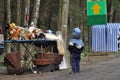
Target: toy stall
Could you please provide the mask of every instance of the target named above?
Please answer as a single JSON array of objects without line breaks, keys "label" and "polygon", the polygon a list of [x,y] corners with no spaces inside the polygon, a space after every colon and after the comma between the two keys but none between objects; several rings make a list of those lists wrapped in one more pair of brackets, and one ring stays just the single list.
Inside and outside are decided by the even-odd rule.
[{"label": "toy stall", "polygon": [[[4,41],[5,44],[9,44],[11,45],[10,50],[11,52],[6,54],[5,58],[4,59],[4,63],[6,64],[7,68],[9,74],[21,74],[27,70],[30,69],[33,73],[50,72],[61,69],[59,67],[59,66],[63,60],[64,52],[64,43],[60,38],[61,35],[60,32],[57,32],[57,34],[53,34],[51,30],[47,30],[47,32],[45,32],[41,29],[40,28],[36,28],[35,25],[31,24],[30,27],[25,28],[18,26],[17,26],[13,23],[9,24],[9,27],[6,28],[7,34],[7,39],[5,40]],[[22,50],[20,49],[18,45],[20,45],[22,46]]]}]

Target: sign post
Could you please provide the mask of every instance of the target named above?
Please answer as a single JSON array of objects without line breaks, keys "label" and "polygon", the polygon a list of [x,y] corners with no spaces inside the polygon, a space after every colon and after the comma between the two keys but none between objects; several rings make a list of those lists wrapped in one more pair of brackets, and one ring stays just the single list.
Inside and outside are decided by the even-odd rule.
[{"label": "sign post", "polygon": [[101,24],[106,24],[107,22],[107,13],[106,4],[106,0],[87,0],[87,25],[91,25],[90,26],[92,25]]}]

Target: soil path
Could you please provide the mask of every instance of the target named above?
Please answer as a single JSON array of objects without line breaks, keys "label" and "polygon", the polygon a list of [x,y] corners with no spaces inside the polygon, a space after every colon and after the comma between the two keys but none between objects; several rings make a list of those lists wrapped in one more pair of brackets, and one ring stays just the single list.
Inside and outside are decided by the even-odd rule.
[{"label": "soil path", "polygon": [[70,75],[69,73],[70,69],[57,71],[52,72],[48,72],[37,74],[29,73],[25,73],[21,75],[6,75],[0,74],[0,80],[120,80],[119,78],[120,76],[120,57],[116,57],[114,58],[110,58],[106,60],[106,57],[105,60],[93,62],[91,62],[88,64],[81,63],[81,70],[80,74],[74,74]]}]

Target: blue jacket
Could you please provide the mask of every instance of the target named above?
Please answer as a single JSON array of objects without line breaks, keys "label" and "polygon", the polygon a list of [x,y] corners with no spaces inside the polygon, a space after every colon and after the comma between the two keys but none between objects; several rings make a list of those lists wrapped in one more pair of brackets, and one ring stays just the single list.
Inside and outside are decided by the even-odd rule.
[{"label": "blue jacket", "polygon": [[81,53],[83,50],[84,44],[82,40],[80,39],[70,39],[69,45],[68,48],[70,52],[70,53],[81,54]]}]

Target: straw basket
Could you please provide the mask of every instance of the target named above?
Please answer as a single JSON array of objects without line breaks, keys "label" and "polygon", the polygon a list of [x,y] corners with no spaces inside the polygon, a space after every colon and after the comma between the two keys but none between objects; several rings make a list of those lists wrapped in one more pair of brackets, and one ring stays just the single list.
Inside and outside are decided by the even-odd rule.
[{"label": "straw basket", "polygon": [[58,54],[54,54],[53,51],[53,46],[49,54],[43,52],[43,50],[41,46],[41,51],[44,53],[41,53],[35,54],[35,60],[33,60],[33,63],[36,65],[45,65],[49,64],[47,65],[52,64],[60,64],[62,60],[63,55]]},{"label": "straw basket", "polygon": [[22,67],[22,68],[15,69],[17,68],[12,68],[9,66],[7,66],[8,75],[9,74],[13,75],[14,74],[19,75],[25,72],[26,68]]},{"label": "straw basket", "polygon": [[57,54],[55,54],[55,57],[54,64],[60,64],[63,59],[63,55]]},{"label": "straw basket", "polygon": [[7,68],[8,74],[17,74],[17,75],[21,74],[25,71],[25,67],[21,67],[20,57],[20,53],[15,51],[12,52],[8,54],[7,53],[4,59],[4,63],[6,64]]},{"label": "straw basket", "polygon": [[34,65],[48,65],[52,63],[52,60],[50,59],[34,59],[33,61]]},{"label": "straw basket", "polygon": [[13,68],[20,68],[21,63],[20,62],[20,53],[18,52],[12,51],[14,52],[12,52],[8,54],[7,53],[4,59],[5,64],[6,64],[10,66]]},{"label": "straw basket", "polygon": [[50,54],[38,53],[39,54],[35,54],[35,59],[47,59],[51,60],[51,64],[60,64],[62,60],[63,56],[64,55],[56,54]]}]

